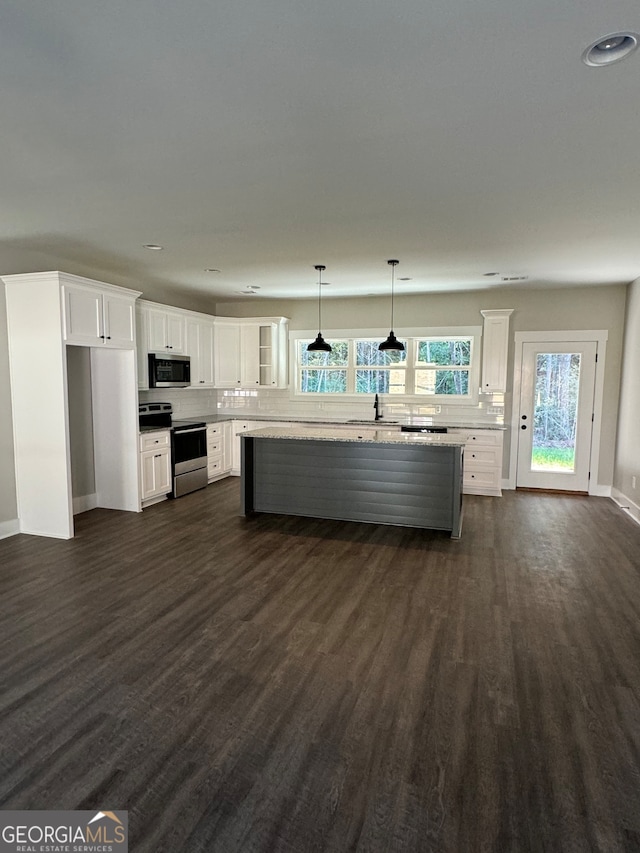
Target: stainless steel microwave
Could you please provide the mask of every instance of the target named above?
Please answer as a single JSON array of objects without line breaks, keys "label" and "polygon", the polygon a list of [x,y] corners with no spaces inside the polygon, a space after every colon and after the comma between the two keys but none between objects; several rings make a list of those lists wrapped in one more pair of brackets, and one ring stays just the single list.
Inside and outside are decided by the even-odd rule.
[{"label": "stainless steel microwave", "polygon": [[149,388],[158,388],[187,387],[191,385],[190,369],[190,356],[162,353],[148,353],[149,377]]}]

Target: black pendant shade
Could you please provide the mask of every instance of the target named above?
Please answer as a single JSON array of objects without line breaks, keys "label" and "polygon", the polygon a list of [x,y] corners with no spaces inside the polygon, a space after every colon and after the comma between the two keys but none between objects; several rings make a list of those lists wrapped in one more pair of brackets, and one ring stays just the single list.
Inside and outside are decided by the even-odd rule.
[{"label": "black pendant shade", "polygon": [[395,268],[399,262],[397,259],[391,259],[386,262],[392,267],[391,294],[391,329],[388,338],[379,345],[379,351],[405,351],[405,347],[403,343],[397,340],[393,330],[393,324],[394,316],[393,312]]},{"label": "black pendant shade", "polygon": [[319,332],[315,341],[308,345],[307,351],[312,352],[320,351],[327,352],[331,352],[333,347],[325,341],[321,333]]},{"label": "black pendant shade", "polygon": [[315,265],[315,268],[318,272],[318,286],[319,290],[318,295],[318,324],[319,330],[316,340],[307,346],[307,352],[332,352],[332,347],[324,339],[321,333],[321,290],[322,284],[321,280],[322,272],[327,268],[323,265]]},{"label": "black pendant shade", "polygon": [[405,347],[403,343],[397,340],[397,339],[392,329],[387,339],[381,343],[378,347],[379,351],[404,351]]}]

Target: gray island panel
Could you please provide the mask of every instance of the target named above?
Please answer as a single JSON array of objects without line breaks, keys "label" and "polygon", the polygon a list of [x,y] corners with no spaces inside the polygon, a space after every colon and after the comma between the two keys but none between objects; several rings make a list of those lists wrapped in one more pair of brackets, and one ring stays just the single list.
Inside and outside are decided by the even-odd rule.
[{"label": "gray island panel", "polygon": [[254,433],[243,436],[242,495],[244,513],[261,512],[447,530],[455,538],[459,538],[461,525],[461,504],[462,446],[437,443],[396,443],[318,438],[278,437]]}]

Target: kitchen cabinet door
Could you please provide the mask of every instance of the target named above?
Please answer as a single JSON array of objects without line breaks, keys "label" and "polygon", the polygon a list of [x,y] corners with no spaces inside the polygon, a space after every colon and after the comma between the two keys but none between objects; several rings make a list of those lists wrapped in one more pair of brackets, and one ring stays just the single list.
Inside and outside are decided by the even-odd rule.
[{"label": "kitchen cabinet door", "polygon": [[201,388],[214,387],[215,378],[214,373],[214,328],[213,321],[194,319],[186,319],[187,354],[191,357],[191,385],[195,388]]},{"label": "kitchen cabinet door", "polygon": [[102,334],[102,294],[97,290],[92,290],[87,288],[75,287],[65,285],[63,289],[64,295],[64,336],[66,343],[90,346],[101,346],[105,343]]},{"label": "kitchen cabinet door", "polygon": [[215,357],[214,362],[215,386],[221,388],[241,387],[240,331],[240,325],[235,323],[216,323],[214,330]]},{"label": "kitchen cabinet door", "polygon": [[108,346],[124,349],[132,348],[136,343],[135,324],[135,304],[132,300],[109,294],[103,294],[103,308],[105,343]]},{"label": "kitchen cabinet door", "polygon": [[168,448],[160,448],[156,450],[145,451],[140,454],[141,486],[141,498],[143,503],[152,498],[167,494],[171,491],[171,478],[170,455]]},{"label": "kitchen cabinet door", "polygon": [[260,327],[256,324],[242,325],[240,338],[241,342],[241,383],[243,387],[250,388],[260,386]]},{"label": "kitchen cabinet door", "polygon": [[509,322],[512,309],[502,309],[500,310],[485,310],[481,311],[484,317],[482,357],[482,371],[481,390],[485,393],[502,393],[506,392],[507,376],[507,365],[509,342]]},{"label": "kitchen cabinet door", "polygon": [[119,296],[97,288],[64,284],[63,288],[64,298],[64,339],[66,343],[87,346],[129,349],[135,347],[135,300],[124,296]]},{"label": "kitchen cabinet door", "polygon": [[149,309],[147,318],[148,336],[148,351],[153,352],[169,351],[176,354],[185,354],[185,319],[184,315],[174,312],[155,309]]}]

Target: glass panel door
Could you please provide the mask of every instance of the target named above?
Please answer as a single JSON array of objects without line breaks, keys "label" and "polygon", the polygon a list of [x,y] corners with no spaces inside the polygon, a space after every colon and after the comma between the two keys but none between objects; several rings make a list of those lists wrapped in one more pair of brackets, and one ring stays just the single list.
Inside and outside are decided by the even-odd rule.
[{"label": "glass panel door", "polygon": [[596,342],[524,343],[522,352],[517,479],[517,486],[588,492],[596,350]]},{"label": "glass panel door", "polygon": [[575,471],[575,457],[581,353],[546,353],[536,353],[536,369],[534,394],[533,435],[531,458],[531,470],[552,472],[571,473]]}]

